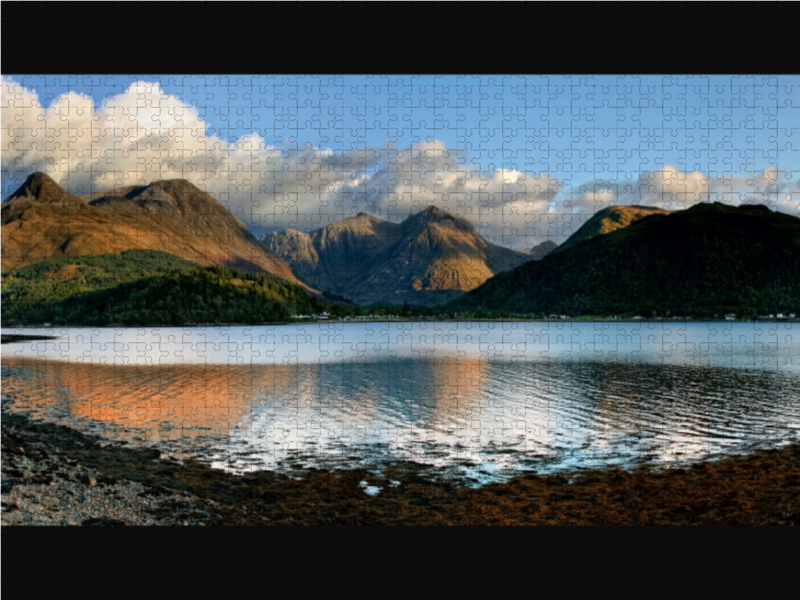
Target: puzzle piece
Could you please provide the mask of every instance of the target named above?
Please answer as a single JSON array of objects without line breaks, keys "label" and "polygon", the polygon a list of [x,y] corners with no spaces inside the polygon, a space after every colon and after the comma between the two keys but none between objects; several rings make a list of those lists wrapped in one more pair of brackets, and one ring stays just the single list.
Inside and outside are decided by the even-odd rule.
[{"label": "puzzle piece", "polygon": [[[551,472],[652,462],[663,465],[797,440],[800,345],[796,249],[771,234],[722,247],[739,219],[780,221],[774,232],[796,229],[800,210],[797,77],[781,76],[150,76],[3,77],[3,334],[43,338],[3,346],[3,410],[19,411],[234,471],[366,466],[378,470],[395,461],[418,461],[478,483],[505,478],[521,470]],[[680,276],[703,263],[705,269],[687,296]],[[668,227],[684,215],[703,224],[676,236]],[[735,305],[713,302],[727,285]],[[776,257],[769,265],[747,263],[755,255]],[[662,276],[674,261],[673,281]]]}]

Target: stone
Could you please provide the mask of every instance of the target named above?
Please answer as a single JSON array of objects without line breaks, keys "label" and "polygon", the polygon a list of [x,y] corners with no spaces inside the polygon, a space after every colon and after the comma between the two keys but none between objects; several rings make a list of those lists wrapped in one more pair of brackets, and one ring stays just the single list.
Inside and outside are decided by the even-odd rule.
[{"label": "stone", "polygon": [[90,518],[85,520],[80,524],[83,526],[124,526],[127,524],[123,521],[118,519],[108,518]]}]

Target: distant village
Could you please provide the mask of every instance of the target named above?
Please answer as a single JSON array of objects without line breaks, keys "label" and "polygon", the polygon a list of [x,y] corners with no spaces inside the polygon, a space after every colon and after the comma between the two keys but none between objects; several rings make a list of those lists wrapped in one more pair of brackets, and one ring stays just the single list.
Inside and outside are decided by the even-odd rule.
[{"label": "distant village", "polygon": [[[291,315],[295,321],[322,321],[333,320],[339,322],[359,322],[393,320],[416,321],[451,320],[507,320],[511,319],[526,320],[543,320],[552,321],[559,320],[582,321],[688,321],[695,320],[690,316],[678,316],[662,317],[657,315],[646,317],[640,315],[626,316],[613,315],[605,317],[592,316],[576,317],[564,314],[550,314],[545,317],[529,314],[517,313],[501,318],[493,318],[477,317],[470,313],[459,313],[431,316],[406,316],[398,314],[371,314],[354,316],[332,317],[329,312],[325,311],[321,313]],[[778,313],[759,315],[755,318],[737,318],[737,313],[729,313],[724,315],[724,321],[797,320],[796,313]]]}]

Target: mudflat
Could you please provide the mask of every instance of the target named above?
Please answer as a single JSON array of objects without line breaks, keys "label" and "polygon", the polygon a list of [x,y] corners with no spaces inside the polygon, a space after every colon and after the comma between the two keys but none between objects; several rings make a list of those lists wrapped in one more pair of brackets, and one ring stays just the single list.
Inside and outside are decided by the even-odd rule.
[{"label": "mudflat", "polygon": [[800,525],[800,444],[697,464],[689,468],[655,469],[645,466],[629,471],[614,469],[555,475],[526,475],[476,488],[463,486],[438,478],[435,469],[404,462],[385,468],[380,475],[363,469],[325,471],[310,469],[287,474],[264,471],[235,476],[190,460],[181,462],[160,458],[158,450],[130,448],[59,425],[32,421],[24,415],[2,414],[2,524],[101,525],[287,525],[349,525],[370,524],[409,525]]}]

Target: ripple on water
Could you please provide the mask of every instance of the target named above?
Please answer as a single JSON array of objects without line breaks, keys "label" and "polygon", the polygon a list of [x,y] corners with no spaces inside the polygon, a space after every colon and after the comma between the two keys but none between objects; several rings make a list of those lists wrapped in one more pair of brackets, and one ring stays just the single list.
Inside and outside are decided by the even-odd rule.
[{"label": "ripple on water", "polygon": [[651,462],[664,465],[750,450],[755,445],[782,445],[800,438],[800,375],[794,371],[734,368],[689,362],[682,364],[575,360],[507,360],[467,357],[381,359],[379,363],[352,362],[273,365],[248,364],[114,365],[4,357],[2,368],[4,410],[21,411],[138,444],[157,445],[173,456],[198,456],[217,467],[237,471],[334,465],[373,466],[402,459],[435,466],[477,481],[495,480],[520,469],[543,472]]}]

